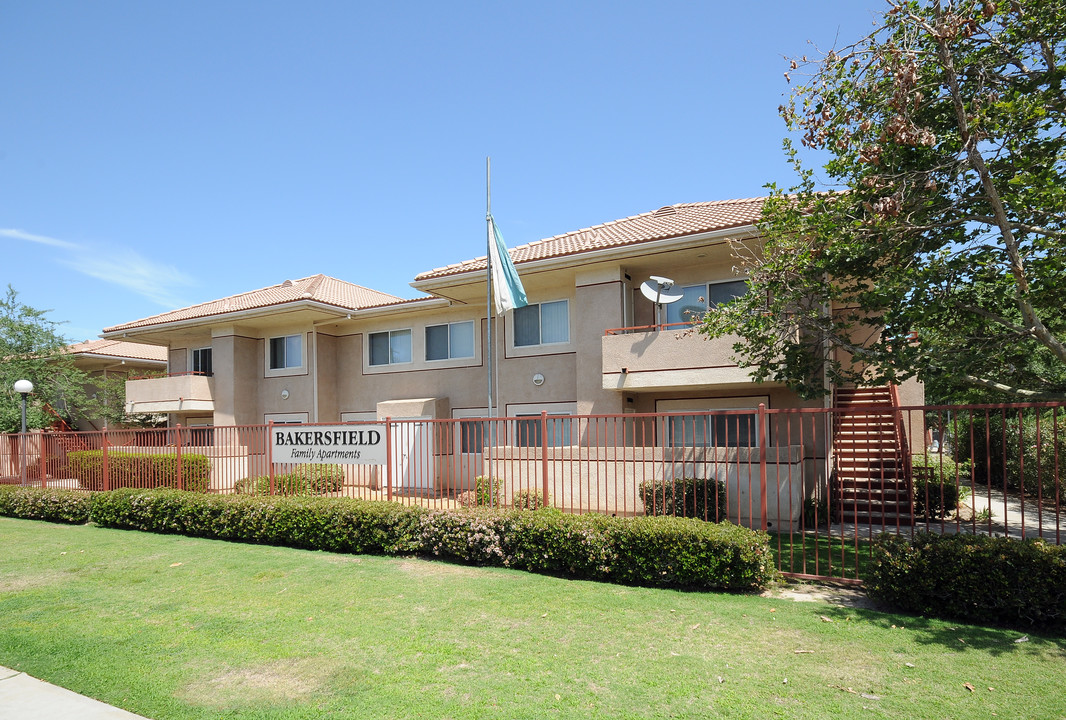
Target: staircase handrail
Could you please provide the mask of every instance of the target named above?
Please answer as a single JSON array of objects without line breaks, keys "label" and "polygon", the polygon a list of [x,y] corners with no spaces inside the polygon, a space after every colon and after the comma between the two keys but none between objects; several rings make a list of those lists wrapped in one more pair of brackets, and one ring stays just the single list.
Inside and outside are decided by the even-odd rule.
[{"label": "staircase handrail", "polygon": [[914,517],[914,499],[912,459],[906,430],[903,420],[903,413],[899,396],[898,385],[891,383],[889,387],[891,402],[895,412],[895,429],[899,448],[902,455],[901,460],[911,517]]}]

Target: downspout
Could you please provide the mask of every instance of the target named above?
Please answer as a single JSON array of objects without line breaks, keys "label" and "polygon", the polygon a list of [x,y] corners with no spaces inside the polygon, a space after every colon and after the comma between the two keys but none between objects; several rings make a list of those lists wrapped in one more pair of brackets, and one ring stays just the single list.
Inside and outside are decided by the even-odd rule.
[{"label": "downspout", "polygon": [[[319,325],[332,323],[337,324],[346,318],[331,318],[324,320],[312,322],[312,344],[311,355],[312,369],[311,373],[312,379],[312,391],[313,397],[312,416],[310,422],[315,423],[319,422],[319,369],[318,336],[317,329]],[[347,319],[351,320],[351,315],[349,312]]]}]

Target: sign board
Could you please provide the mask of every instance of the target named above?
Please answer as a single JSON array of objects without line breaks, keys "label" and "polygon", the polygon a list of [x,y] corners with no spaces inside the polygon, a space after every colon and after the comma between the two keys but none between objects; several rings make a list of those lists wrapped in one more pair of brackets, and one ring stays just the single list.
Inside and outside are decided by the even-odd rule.
[{"label": "sign board", "polygon": [[273,463],[361,464],[382,465],[387,462],[386,451],[385,425],[272,425],[271,430],[272,458]]}]

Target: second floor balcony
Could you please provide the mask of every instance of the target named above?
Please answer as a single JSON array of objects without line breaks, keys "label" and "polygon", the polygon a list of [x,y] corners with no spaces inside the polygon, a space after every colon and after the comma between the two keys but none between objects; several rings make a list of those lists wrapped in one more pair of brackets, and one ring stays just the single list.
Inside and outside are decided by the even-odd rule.
[{"label": "second floor balcony", "polygon": [[727,386],[739,387],[753,382],[750,372],[737,366],[733,358],[733,346],[739,339],[735,336],[710,339],[692,330],[689,323],[623,328],[608,331],[602,339],[602,388],[635,392],[642,391],[690,390],[697,387],[720,388]]},{"label": "second floor balcony", "polygon": [[214,381],[212,377],[201,373],[181,373],[162,377],[127,380],[126,385],[126,412],[131,413],[183,413],[195,411],[214,412]]}]

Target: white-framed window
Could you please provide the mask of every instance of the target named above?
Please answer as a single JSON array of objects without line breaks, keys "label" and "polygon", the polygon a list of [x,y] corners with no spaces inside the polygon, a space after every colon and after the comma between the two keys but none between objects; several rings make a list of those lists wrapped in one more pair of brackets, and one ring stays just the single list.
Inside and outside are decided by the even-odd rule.
[{"label": "white-framed window", "polygon": [[274,371],[278,374],[283,374],[287,371],[298,370],[304,368],[304,346],[302,333],[268,338],[267,344],[267,371]]},{"label": "white-framed window", "polygon": [[667,323],[690,322],[701,319],[706,312],[718,306],[729,302],[746,294],[748,288],[746,280],[731,280],[678,287],[682,294],[681,300],[667,305]]},{"label": "white-framed window", "polygon": [[[666,444],[671,447],[758,447],[757,409],[760,403],[769,405],[768,396],[748,396],[745,397],[659,401],[656,408],[658,412],[685,414],[667,416],[665,420]],[[714,413],[727,410],[744,412]]]},{"label": "white-framed window", "polygon": [[570,339],[569,328],[569,300],[560,300],[529,305],[515,310],[513,314],[514,346],[519,347],[568,343]]},{"label": "white-framed window", "polygon": [[458,452],[466,454],[481,454],[490,438],[490,426],[497,421],[487,420],[487,408],[465,408],[452,410],[452,418],[457,421],[456,429]]},{"label": "white-framed window", "polygon": [[467,358],[474,358],[474,323],[470,321],[426,326],[425,331],[425,360],[430,361]]},{"label": "white-framed window", "polygon": [[[576,411],[576,403],[561,402],[557,403],[508,405],[507,414],[516,418],[511,429],[511,444],[520,447],[559,447],[571,444],[571,428],[573,424],[572,416]],[[546,422],[542,422],[542,412],[547,412]]]},{"label": "white-framed window", "polygon": [[203,347],[190,350],[190,369],[195,374],[207,376],[209,377],[213,375],[212,354],[212,347]]},{"label": "white-framed window", "polygon": [[408,363],[412,362],[412,334],[410,329],[369,333],[369,365],[374,366]]}]

